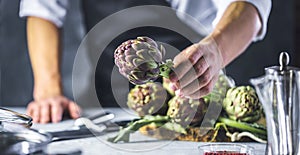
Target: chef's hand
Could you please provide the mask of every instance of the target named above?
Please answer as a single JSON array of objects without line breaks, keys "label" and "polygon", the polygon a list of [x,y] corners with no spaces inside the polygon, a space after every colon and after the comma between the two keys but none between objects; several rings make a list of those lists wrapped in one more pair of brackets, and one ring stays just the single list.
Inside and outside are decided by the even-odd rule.
[{"label": "chef's hand", "polygon": [[175,91],[176,95],[183,96],[190,98],[197,99],[211,92],[218,78],[219,72],[222,68],[223,63],[221,53],[215,41],[211,37],[207,37],[196,44],[190,46],[177,55],[174,59],[174,70],[170,75],[170,79],[173,83],[177,90]]},{"label": "chef's hand", "polygon": [[63,96],[54,96],[56,97],[51,97],[43,99],[37,100],[35,100],[28,104],[27,109],[27,114],[33,118],[33,122],[38,123],[47,123],[51,122],[56,123],[62,120],[62,118],[64,111],[68,111],[71,117],[75,119],[76,118],[80,117],[80,107],[74,102]]}]

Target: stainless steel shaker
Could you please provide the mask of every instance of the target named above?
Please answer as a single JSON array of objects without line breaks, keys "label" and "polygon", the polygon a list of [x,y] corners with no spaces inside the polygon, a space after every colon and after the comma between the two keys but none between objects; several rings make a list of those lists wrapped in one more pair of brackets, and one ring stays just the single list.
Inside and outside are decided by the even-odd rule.
[{"label": "stainless steel shaker", "polygon": [[289,55],[285,52],[281,52],[279,59],[279,66],[274,66],[265,68],[265,75],[261,77],[255,78],[249,81],[254,85],[260,100],[263,105],[266,117],[267,124],[268,138],[268,142],[267,147],[266,154],[275,155],[298,155],[300,148],[300,141],[299,137],[300,129],[300,125],[299,121],[300,113],[300,69],[295,67],[288,66],[289,62]]}]

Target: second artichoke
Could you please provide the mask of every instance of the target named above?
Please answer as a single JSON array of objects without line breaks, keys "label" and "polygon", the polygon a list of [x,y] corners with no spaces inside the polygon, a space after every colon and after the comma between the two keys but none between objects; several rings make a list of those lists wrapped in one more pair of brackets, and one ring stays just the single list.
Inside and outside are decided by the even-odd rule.
[{"label": "second artichoke", "polygon": [[212,92],[207,95],[202,98],[204,98],[206,103],[222,104],[223,101],[226,95],[226,93],[230,88],[234,87],[235,84],[233,79],[231,79],[231,77],[224,75],[226,74],[220,73],[217,81],[212,91]]},{"label": "second artichoke", "polygon": [[128,99],[127,103],[128,107],[132,109],[137,112],[139,116],[144,117],[142,116],[149,115],[158,114],[165,115],[167,108],[167,103],[166,105],[167,97],[168,97],[167,93],[162,86],[158,83],[148,82],[148,83],[141,85],[137,85],[132,89],[131,90],[128,95]]},{"label": "second artichoke", "polygon": [[251,123],[256,121],[259,120],[262,114],[262,106],[259,101],[259,99],[255,91],[252,87],[248,86],[240,86],[238,87],[232,88],[227,91],[226,97],[223,102],[223,108],[226,112],[229,117],[230,118],[234,120],[238,120]]},{"label": "second artichoke", "polygon": [[173,121],[182,125],[182,126],[186,126],[191,125],[191,126],[200,124],[207,110],[208,105],[204,102],[204,99],[197,99],[197,100],[185,98],[177,96],[174,96],[168,103],[169,107],[167,113],[167,114]]}]

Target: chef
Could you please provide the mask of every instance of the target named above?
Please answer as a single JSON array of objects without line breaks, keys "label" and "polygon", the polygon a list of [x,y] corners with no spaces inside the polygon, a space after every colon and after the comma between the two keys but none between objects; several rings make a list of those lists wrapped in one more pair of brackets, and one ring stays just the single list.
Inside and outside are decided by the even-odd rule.
[{"label": "chef", "polygon": [[[192,98],[198,98],[209,93],[211,91],[218,76],[219,71],[241,54],[248,47],[251,42],[262,40],[266,34],[267,22],[271,7],[271,0],[203,0],[154,0],[150,1],[146,0],[124,0],[120,1],[110,0],[87,0],[89,1],[81,1],[85,28],[87,33],[98,23],[108,18],[115,13],[137,6],[142,6],[146,8],[131,16],[125,18],[119,19],[118,24],[112,24],[107,28],[97,35],[102,36],[108,35],[116,30],[119,25],[125,25],[131,27],[140,22],[150,23],[150,26],[137,27],[126,31],[119,35],[107,45],[97,62],[97,66],[94,71],[95,83],[90,84],[97,89],[96,90],[99,102],[103,106],[118,106],[119,104],[113,94],[112,81],[112,74],[114,66],[113,61],[113,51],[123,41],[142,35],[150,36],[160,42],[166,43],[181,51],[174,58],[174,70],[170,77],[177,94]],[[61,37],[60,35],[68,8],[68,0],[22,0],[20,7],[20,17],[27,17],[27,30],[28,48],[34,76],[34,87],[33,96],[34,100],[28,104],[27,110],[27,114],[33,117],[34,122],[44,123],[61,121],[62,117],[64,111],[68,111],[73,119],[80,116],[80,108],[74,101],[64,96],[62,88],[62,79],[60,70]],[[194,32],[193,39],[188,39],[181,34],[166,28],[157,27],[153,25],[163,22],[169,22],[171,21],[177,23],[188,32]],[[90,40],[87,52],[94,52],[101,48],[101,40]],[[164,8],[173,8],[173,13],[164,9],[146,9],[154,6],[165,6]],[[136,20],[136,22],[128,23],[128,19],[136,18],[140,19],[142,17],[146,21]],[[89,54],[90,59],[94,59],[93,54]],[[194,24],[196,20],[201,26]]]}]

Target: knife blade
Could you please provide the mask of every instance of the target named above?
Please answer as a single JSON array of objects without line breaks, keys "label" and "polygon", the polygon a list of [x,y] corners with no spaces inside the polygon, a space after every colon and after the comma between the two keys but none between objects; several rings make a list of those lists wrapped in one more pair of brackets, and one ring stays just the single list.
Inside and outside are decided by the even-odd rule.
[{"label": "knife blade", "polygon": [[52,137],[52,142],[57,141],[67,140],[74,139],[86,138],[90,137],[103,135],[106,133],[119,131],[120,128],[125,126],[129,123],[133,121],[131,120],[121,120],[123,121],[109,122],[103,124],[97,125],[97,129],[84,126],[82,126],[78,129],[72,130],[59,131],[49,132],[49,133]]}]

